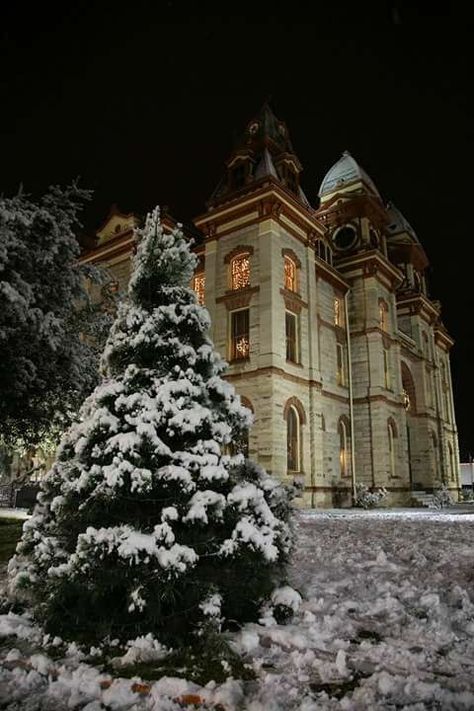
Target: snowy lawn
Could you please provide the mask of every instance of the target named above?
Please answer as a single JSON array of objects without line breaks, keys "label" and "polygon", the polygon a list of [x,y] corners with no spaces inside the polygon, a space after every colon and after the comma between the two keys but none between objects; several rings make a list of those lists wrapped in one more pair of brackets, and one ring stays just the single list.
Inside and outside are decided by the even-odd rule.
[{"label": "snowy lawn", "polygon": [[72,647],[67,656],[55,661],[40,654],[30,656],[38,634],[24,619],[12,615],[0,617],[0,628],[5,636],[1,650],[4,671],[0,672],[0,708],[32,711],[72,708],[87,711],[134,709],[169,711],[202,701],[202,708],[263,710],[310,709],[474,709],[474,512],[457,511],[321,512],[298,513],[298,541],[290,582],[305,596],[302,607],[293,623],[282,627],[267,619],[263,625],[249,625],[233,638],[241,651],[246,652],[257,673],[257,681],[243,683],[231,680],[222,685],[209,684],[204,689],[183,679],[166,677],[149,684],[112,677],[85,663]]}]

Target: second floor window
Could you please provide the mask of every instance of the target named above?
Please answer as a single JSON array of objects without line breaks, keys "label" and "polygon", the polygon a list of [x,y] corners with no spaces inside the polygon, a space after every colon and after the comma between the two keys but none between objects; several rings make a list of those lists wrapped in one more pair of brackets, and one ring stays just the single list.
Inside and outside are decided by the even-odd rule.
[{"label": "second floor window", "polygon": [[298,316],[295,314],[287,311],[285,315],[286,343],[286,359],[296,363],[298,362]]},{"label": "second floor window", "polygon": [[250,263],[249,254],[240,254],[233,258],[231,262],[231,290],[237,290],[249,286],[250,282]]},{"label": "second floor window", "polygon": [[200,305],[204,305],[205,293],[205,273],[199,273],[194,276],[193,283],[193,290],[196,292],[197,300]]},{"label": "second floor window", "polygon": [[297,292],[297,271],[295,262],[289,257],[285,255],[284,262],[284,285],[286,289],[293,292]]},{"label": "second floor window", "polygon": [[230,360],[243,360],[249,358],[249,349],[250,345],[249,336],[249,309],[241,309],[243,310],[233,311],[230,315],[231,319],[230,324],[231,337],[230,350]]}]

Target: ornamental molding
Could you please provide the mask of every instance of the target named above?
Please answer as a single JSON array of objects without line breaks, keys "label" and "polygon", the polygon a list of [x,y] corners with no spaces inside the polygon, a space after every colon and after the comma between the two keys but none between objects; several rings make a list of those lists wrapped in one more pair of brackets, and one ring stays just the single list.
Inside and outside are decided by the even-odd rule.
[{"label": "ornamental molding", "polygon": [[224,260],[224,264],[229,264],[235,257],[240,256],[252,256],[254,253],[254,247],[250,245],[239,245],[225,255]]},{"label": "ornamental molding", "polygon": [[259,291],[259,286],[255,286],[253,287],[246,287],[239,290],[229,291],[216,299],[216,303],[224,303],[228,311],[236,310],[241,308],[245,308],[249,306],[253,295]]},{"label": "ornamental molding", "polygon": [[293,250],[289,248],[283,248],[281,252],[283,258],[287,257],[293,261],[297,269],[301,269],[302,263],[301,265],[301,261]]},{"label": "ornamental molding", "polygon": [[297,314],[301,314],[302,308],[307,308],[308,304],[296,293],[283,288],[281,288],[280,293],[283,297],[285,303],[285,307],[287,310]]}]

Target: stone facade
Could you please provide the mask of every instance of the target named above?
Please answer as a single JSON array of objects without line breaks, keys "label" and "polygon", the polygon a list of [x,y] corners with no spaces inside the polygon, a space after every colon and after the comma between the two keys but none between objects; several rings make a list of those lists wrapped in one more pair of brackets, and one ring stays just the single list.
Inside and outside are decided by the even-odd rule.
[{"label": "stone facade", "polygon": [[[229,361],[228,377],[256,417],[248,442],[250,456],[283,480],[298,479],[305,487],[300,503],[307,506],[349,505],[356,482],[387,488],[392,504],[409,504],[413,490],[431,491],[445,483],[456,497],[459,487],[459,457],[448,352],[453,343],[441,321],[439,304],[428,297],[424,273],[429,261],[414,231],[394,206],[385,204],[371,179],[347,152],[329,171],[321,184],[318,209],[311,207],[299,184],[301,165],[292,148],[286,126],[266,107],[249,123],[241,141],[226,164],[226,172],[209,202],[207,211],[193,222],[199,260],[194,285],[211,314],[214,345]],[[121,287],[127,283],[135,217],[114,210],[99,231],[96,246],[83,255],[83,261],[106,263]]]}]

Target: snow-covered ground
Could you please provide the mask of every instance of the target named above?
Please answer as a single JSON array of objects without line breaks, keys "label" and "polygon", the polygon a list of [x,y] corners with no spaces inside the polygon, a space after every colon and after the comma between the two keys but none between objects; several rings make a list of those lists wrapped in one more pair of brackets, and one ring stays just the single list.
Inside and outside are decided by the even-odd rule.
[{"label": "snow-covered ground", "polygon": [[292,571],[292,584],[303,594],[304,602],[293,624],[281,626],[268,621],[263,625],[249,625],[234,638],[238,647],[252,658],[259,680],[245,684],[231,680],[220,686],[211,683],[204,689],[182,679],[163,678],[149,687],[109,676],[80,661],[73,649],[68,658],[54,662],[39,654],[30,658],[14,649],[23,649],[34,637],[34,630],[14,616],[0,618],[0,629],[13,635],[5,640],[0,655],[5,661],[0,676],[0,708],[31,711],[68,708],[95,711],[101,709],[171,711],[201,699],[207,703],[203,708],[277,711],[289,709],[411,709],[474,709],[474,510],[464,507],[453,511],[305,512],[298,513],[298,541]]}]

